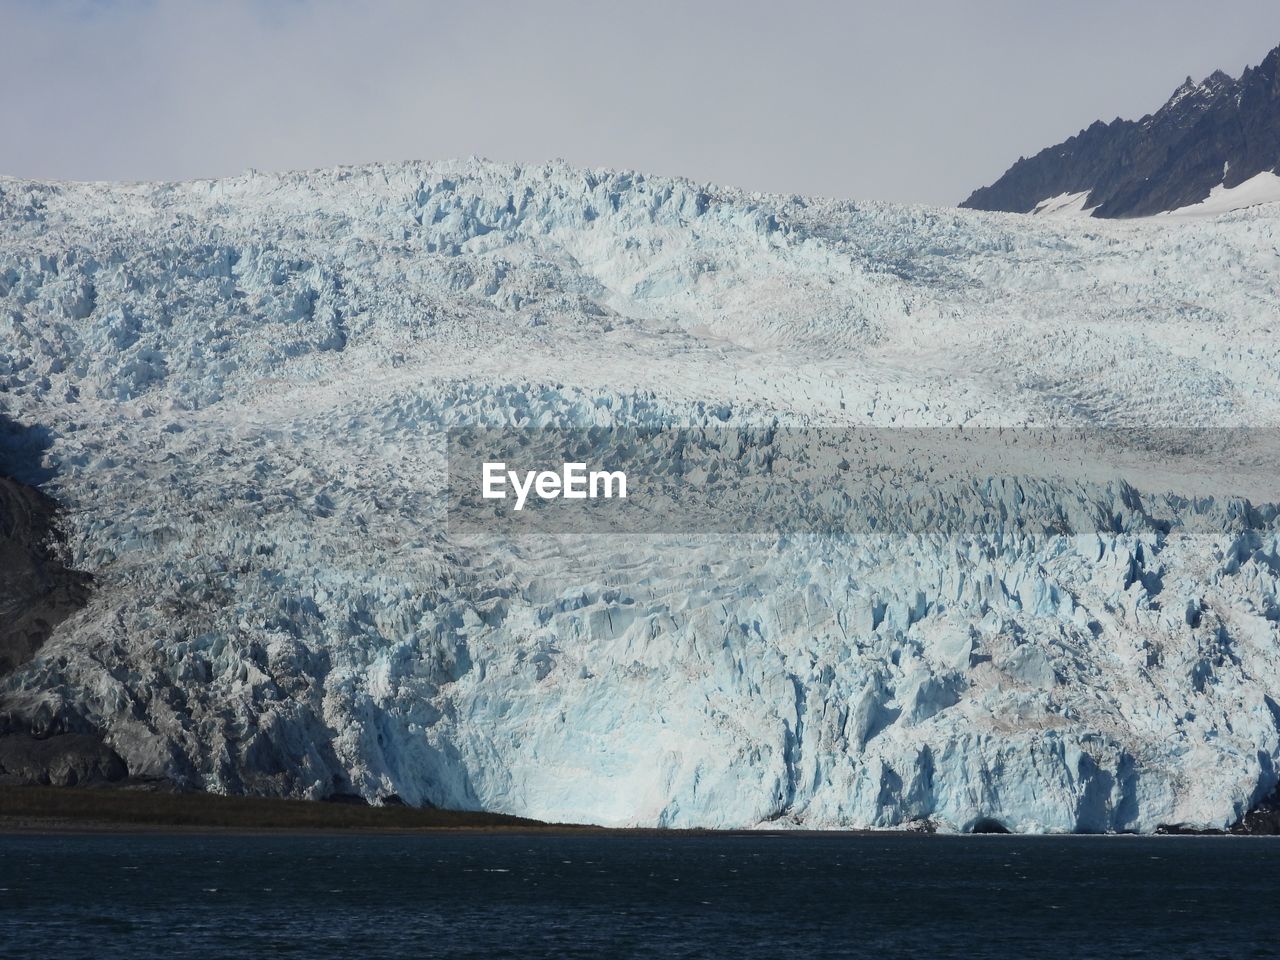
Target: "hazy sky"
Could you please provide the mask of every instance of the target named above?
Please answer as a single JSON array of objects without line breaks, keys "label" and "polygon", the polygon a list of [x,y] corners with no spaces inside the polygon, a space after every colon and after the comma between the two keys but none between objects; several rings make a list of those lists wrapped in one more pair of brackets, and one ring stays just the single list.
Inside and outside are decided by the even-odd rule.
[{"label": "hazy sky", "polygon": [[1073,134],[1096,118],[1138,117],[1158,107],[1187,74],[1200,79],[1218,66],[1236,75],[1280,42],[1280,4],[1273,0],[1058,0],[907,0],[849,3],[788,0],[583,2],[258,0],[0,0],[0,173],[39,178],[114,179],[184,178],[370,161],[479,155],[501,160],[535,161],[561,157],[578,165],[626,167],[770,191],[951,204],[995,178],[1014,160]]}]

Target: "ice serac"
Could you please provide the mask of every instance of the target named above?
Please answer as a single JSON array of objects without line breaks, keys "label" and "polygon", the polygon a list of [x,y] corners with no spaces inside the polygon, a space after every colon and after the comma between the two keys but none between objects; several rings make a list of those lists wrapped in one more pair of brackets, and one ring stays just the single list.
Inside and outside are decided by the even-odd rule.
[{"label": "ice serac", "polygon": [[364,167],[175,184],[87,185],[0,180],[0,400],[13,421],[47,435],[45,492],[64,505],[69,567],[93,574],[95,591],[0,687],[0,714],[31,727],[100,736],[133,776],[166,776],[205,790],[314,797],[348,793],[573,821],[680,826],[897,827],[925,821],[956,831],[996,822],[1011,830],[1153,830],[1157,825],[1226,826],[1275,789],[1280,748],[1280,542],[1275,509],[1202,491],[1180,500],[1117,477],[1092,489],[1087,508],[1109,522],[1073,535],[907,533],[871,536],[465,537],[444,525],[444,430],[457,425],[1106,426],[1272,427],[1280,422],[1277,219],[1262,208],[1211,218],[1123,221],[1019,219],[962,211],[763,196],[634,173],[468,161]]},{"label": "ice serac", "polygon": [[995,183],[974,191],[960,206],[991,211],[1048,213],[1083,212],[1096,217],[1133,217],[1176,211],[1202,214],[1280,200],[1280,97],[1280,50],[1278,46],[1257,66],[1246,69],[1238,80],[1219,70],[1197,84],[1189,77],[1159,110],[1138,120],[1098,121],[1069,139],[1013,164]]}]

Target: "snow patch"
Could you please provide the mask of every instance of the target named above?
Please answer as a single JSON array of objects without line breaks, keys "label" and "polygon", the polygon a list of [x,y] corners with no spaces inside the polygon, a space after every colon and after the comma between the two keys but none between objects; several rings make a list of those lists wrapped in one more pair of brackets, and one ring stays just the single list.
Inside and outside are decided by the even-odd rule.
[{"label": "snow patch", "polygon": [[1086,190],[1075,193],[1064,193],[1040,201],[1032,211],[1033,215],[1057,217],[1090,217],[1095,208],[1087,208],[1085,205],[1091,190]]},{"label": "snow patch", "polygon": [[[1280,176],[1268,171],[1264,171],[1230,189],[1223,184],[1214,187],[1207,198],[1197,203],[1157,215],[1164,217],[1202,217],[1213,216],[1259,205],[1280,202]],[[1228,168],[1224,164],[1224,177]]]}]

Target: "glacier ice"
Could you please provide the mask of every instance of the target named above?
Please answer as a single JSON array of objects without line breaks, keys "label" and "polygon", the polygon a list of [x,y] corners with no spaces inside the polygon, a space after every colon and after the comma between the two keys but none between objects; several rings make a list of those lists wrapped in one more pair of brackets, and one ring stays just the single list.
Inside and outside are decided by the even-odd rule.
[{"label": "glacier ice", "polygon": [[36,730],[101,731],[135,774],[167,776],[207,790],[321,797],[335,790],[565,821],[672,826],[896,827],[927,820],[960,831],[988,818],[1020,831],[1151,830],[1160,822],[1223,827],[1276,786],[1280,743],[1280,531],[1274,509],[1199,499],[1194,531],[1109,487],[1096,506],[1124,519],[1111,530],[1068,536],[499,536],[451,534],[443,520],[443,433],[449,426],[636,424],[1274,426],[1280,409],[1280,220],[1262,209],[1191,220],[1097,222],[758,195],[640,174],[466,160],[162,184],[69,184],[0,179],[0,403],[9,419],[49,430],[47,491],[65,504],[73,565],[96,576],[95,595],[21,669],[0,681],[1,710]]}]

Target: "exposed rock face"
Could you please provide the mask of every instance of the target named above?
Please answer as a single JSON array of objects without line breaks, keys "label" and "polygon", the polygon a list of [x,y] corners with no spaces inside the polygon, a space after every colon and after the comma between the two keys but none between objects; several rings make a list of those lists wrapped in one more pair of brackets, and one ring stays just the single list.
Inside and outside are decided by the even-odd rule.
[{"label": "exposed rock face", "polygon": [[31,658],[47,639],[55,626],[87,601],[89,575],[65,568],[58,556],[58,533],[54,523],[57,510],[55,502],[33,488],[0,476],[0,677]]},{"label": "exposed rock face", "polygon": [[98,783],[120,781],[128,774],[122,759],[104,743],[101,737],[93,734],[68,733],[42,738],[23,733],[12,733],[0,736],[0,781],[59,786],[80,786]]},{"label": "exposed rock face", "polygon": [[1280,50],[1278,46],[1257,67],[1246,69],[1238,81],[1219,70],[1197,85],[1189,78],[1160,110],[1139,120],[1099,121],[1070,139],[1017,162],[994,184],[974,191],[960,206],[980,210],[1030,212],[1049,198],[1088,193],[1082,205],[1097,217],[1133,217],[1174,210],[1202,202],[1215,187],[1235,188],[1262,173],[1280,173]]},{"label": "exposed rock face", "polygon": [[[0,678],[31,659],[48,639],[55,627],[87,602],[91,580],[88,574],[70,569],[64,564],[65,546],[57,524],[58,504],[35,488],[0,475]],[[0,711],[0,782],[70,786],[121,779],[128,773],[123,760],[94,732],[68,732],[50,715],[17,718]]]},{"label": "exposed rock face", "polygon": [[1231,828],[1231,833],[1251,835],[1280,835],[1280,786],[1271,794],[1259,802],[1235,824]]}]

